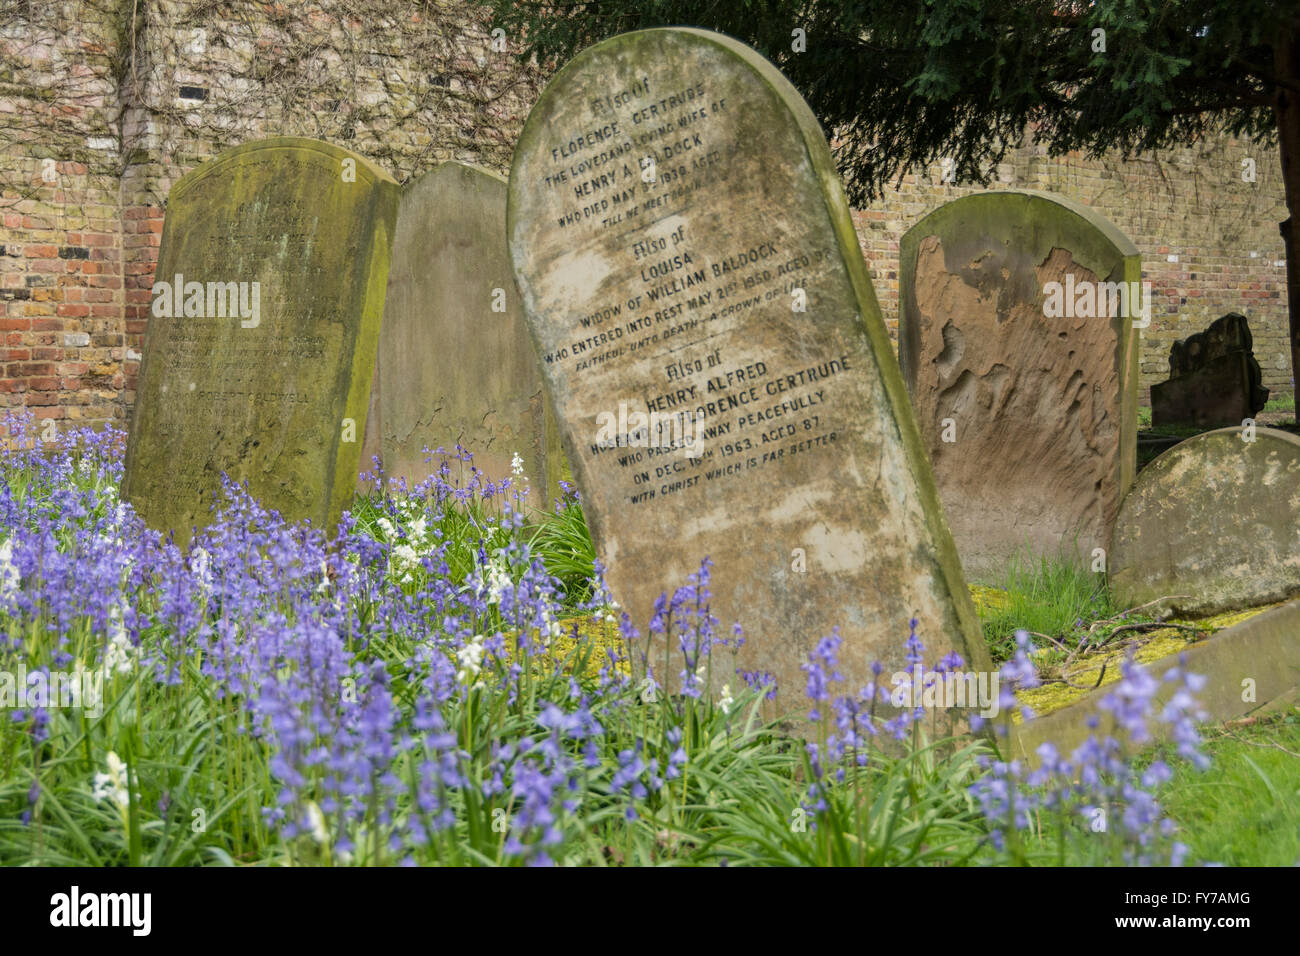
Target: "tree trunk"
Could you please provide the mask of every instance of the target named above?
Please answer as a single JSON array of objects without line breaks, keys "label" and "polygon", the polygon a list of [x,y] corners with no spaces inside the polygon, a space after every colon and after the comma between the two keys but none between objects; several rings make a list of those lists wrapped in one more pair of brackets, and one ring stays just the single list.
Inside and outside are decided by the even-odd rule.
[{"label": "tree trunk", "polygon": [[[1279,225],[1285,248],[1290,344],[1293,394],[1297,393],[1296,379],[1300,364],[1300,256],[1293,223],[1300,206],[1300,92],[1278,85],[1275,109],[1288,219]],[[1282,24],[1274,48],[1274,68],[1279,81],[1300,89],[1300,33],[1295,22],[1289,19]]]}]

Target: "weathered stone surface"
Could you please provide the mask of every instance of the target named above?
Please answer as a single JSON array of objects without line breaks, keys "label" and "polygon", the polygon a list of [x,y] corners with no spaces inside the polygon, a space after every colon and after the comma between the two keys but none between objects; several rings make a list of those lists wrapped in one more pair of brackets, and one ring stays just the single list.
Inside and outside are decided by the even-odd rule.
[{"label": "weathered stone surface", "polygon": [[1257,428],[1254,442],[1244,442],[1241,427],[1206,432],[1173,447],[1143,469],[1121,508],[1111,558],[1111,587],[1117,601],[1127,608],[1163,599],[1156,607],[1197,614],[1261,605],[1300,594],[1300,438],[1278,430]]},{"label": "weathered stone surface", "polygon": [[1262,387],[1261,369],[1252,352],[1253,342],[1247,319],[1237,312],[1223,316],[1202,332],[1173,344],[1170,354],[1170,379],[1151,387],[1152,419],[1154,426],[1182,425],[1208,428],[1239,425],[1262,410],[1268,398],[1269,390]]},{"label": "weathered stone surface", "polygon": [[454,449],[458,442],[474,455],[474,464],[495,480],[511,475],[512,456],[519,453],[531,488],[529,502],[544,507],[555,495],[564,464],[557,430],[546,406],[541,371],[516,288],[505,237],[506,185],[502,176],[453,161],[441,165],[403,187],[393,249],[363,469],[371,469],[371,454],[380,454],[386,474],[416,484],[434,470],[423,449]]},{"label": "weathered stone surface", "polygon": [[[350,501],[358,470],[398,197],[398,185],[378,167],[346,150],[311,139],[276,138],[248,143],[227,152],[178,181],[169,196],[134,416],[129,436],[123,492],[151,526],[173,530],[179,543],[188,542],[193,527],[205,524],[222,472],[248,484],[253,495],[291,520],[308,518],[320,526],[333,524]],[[244,283],[252,316],[234,315],[212,291],[218,283]],[[168,284],[183,278],[186,303],[181,315],[165,316]]]},{"label": "weathered stone surface", "polygon": [[1254,345],[1246,317],[1238,313],[1229,313],[1216,320],[1203,331],[1176,342],[1171,346],[1169,361],[1171,378],[1192,373],[1209,361],[1240,351],[1250,351]]},{"label": "weathered stone surface", "polygon": [[[901,240],[899,353],[901,366],[963,565],[976,578],[997,577],[1017,554],[1088,561],[1094,548],[1107,548],[1120,501],[1136,468],[1137,335],[1107,294],[1097,308],[1098,283],[1140,283],[1140,260],[1135,246],[1094,211],[1058,196],[1027,191],[977,193],[946,204],[920,220]],[[1049,283],[1061,283],[1060,298],[1074,314],[1049,317]],[[1091,310],[1079,296],[1090,287],[1095,292]]]},{"label": "weathered stone surface", "polygon": [[[532,111],[518,145],[510,178],[509,235],[513,262],[568,453],[614,594],[643,628],[658,594],[679,584],[706,555],[714,561],[712,610],[726,628],[737,619],[749,629],[737,666],[776,674],[784,708],[800,709],[808,651],[837,624],[844,640],[842,671],[853,689],[870,679],[870,661],[901,665],[909,617],[935,656],[953,646],[976,667],[988,667],[988,657],[825,139],[808,107],[784,78],[754,51],[722,35],[691,29],[656,29],[619,36],[590,48],[561,70]],[[702,431],[681,436],[677,448],[599,447],[603,439],[649,427],[633,420],[612,428],[622,403],[625,412],[683,414]],[[728,668],[714,667],[714,684],[737,680]],[[676,682],[682,658],[674,651],[667,680]],[[795,289],[806,292],[806,312],[794,311]],[[655,164],[654,184],[641,179],[650,158]],[[663,657],[650,655],[662,680]]]},{"label": "weathered stone surface", "polygon": [[[1222,631],[1176,655],[1144,665],[1158,680],[1171,668],[1179,666],[1207,678],[1206,684],[1196,695],[1212,724],[1272,710],[1281,702],[1295,698],[1298,684],[1296,663],[1300,658],[1300,603],[1294,602],[1265,612]],[[1112,734],[1125,741],[1129,736],[1107,715],[1095,730],[1087,724],[1090,716],[1098,713],[1099,701],[1114,690],[1113,685],[1101,687],[1071,705],[1015,727],[1011,753],[1033,766],[1041,762],[1035,751],[1045,740],[1053,743],[1061,754],[1068,755],[1093,733]],[[1177,684],[1163,682],[1155,697],[1154,711],[1158,712],[1175,692]],[[1167,741],[1171,725],[1150,720],[1151,744]],[[1251,679],[1255,692],[1251,699],[1243,700],[1243,680]]]}]

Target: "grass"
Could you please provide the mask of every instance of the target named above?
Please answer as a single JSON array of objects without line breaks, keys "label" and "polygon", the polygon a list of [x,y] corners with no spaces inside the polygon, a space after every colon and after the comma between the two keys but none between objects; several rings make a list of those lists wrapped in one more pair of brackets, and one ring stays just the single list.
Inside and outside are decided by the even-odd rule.
[{"label": "grass", "polygon": [[1295,412],[1295,397],[1294,392],[1284,392],[1282,393],[1273,395],[1266,403],[1263,411],[1266,413],[1276,413]]},{"label": "grass", "polygon": [[1014,632],[1025,629],[1035,635],[1047,635],[1069,646],[1077,643],[1087,626],[1099,619],[1109,618],[1116,613],[1103,577],[1071,562],[1018,557],[1013,560],[1005,573],[993,588],[984,588],[977,592],[977,601],[986,640],[995,661],[1007,660],[1014,652]]},{"label": "grass", "polygon": [[1205,750],[1212,762],[1209,769],[1201,773],[1183,764],[1176,767],[1164,804],[1168,814],[1182,827],[1193,858],[1217,862],[1230,866],[1294,866],[1300,858],[1300,710],[1292,708],[1287,714],[1241,726],[1209,729]]}]

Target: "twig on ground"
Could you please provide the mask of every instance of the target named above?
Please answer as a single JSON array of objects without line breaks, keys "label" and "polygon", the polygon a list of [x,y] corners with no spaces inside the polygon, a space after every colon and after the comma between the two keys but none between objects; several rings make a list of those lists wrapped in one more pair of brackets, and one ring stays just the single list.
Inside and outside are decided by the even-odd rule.
[{"label": "twig on ground", "polygon": [[1180,630],[1191,631],[1195,633],[1208,632],[1209,629],[1188,625],[1157,621],[1153,622],[1143,622],[1120,625],[1108,634],[1105,639],[1092,646],[1094,650],[1107,646],[1119,633],[1127,631],[1140,632],[1170,628]]},{"label": "twig on ground", "polygon": [[1189,599],[1191,595],[1167,595],[1125,610],[1111,618],[1099,619],[1092,624],[1089,629],[1089,635],[1093,634],[1101,626],[1122,621],[1130,615],[1161,602],[1174,600]]},{"label": "twig on ground", "polygon": [[1255,741],[1240,737],[1235,734],[1229,732],[1225,735],[1236,741],[1255,746],[1267,748],[1274,748],[1294,757],[1300,757],[1300,753],[1288,749],[1274,742],[1262,741]]}]

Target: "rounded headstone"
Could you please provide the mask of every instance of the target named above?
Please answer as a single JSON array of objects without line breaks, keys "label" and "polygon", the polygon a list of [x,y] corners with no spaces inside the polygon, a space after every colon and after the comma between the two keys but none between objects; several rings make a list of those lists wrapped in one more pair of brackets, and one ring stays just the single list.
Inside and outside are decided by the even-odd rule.
[{"label": "rounded headstone", "polygon": [[1139,475],[1120,510],[1111,557],[1111,586],[1116,602],[1128,608],[1159,601],[1154,607],[1197,615],[1261,605],[1300,595],[1300,438],[1277,429],[1255,428],[1251,442],[1249,430],[1237,427],[1208,432],[1182,442],[1155,459]]},{"label": "rounded headstone", "polygon": [[289,520],[309,519],[319,526],[332,526],[352,500],[359,466],[398,202],[398,185],[386,172],[353,152],[312,139],[285,137],[250,142],[223,153],[177,181],[169,194],[127,450],[123,493],[150,526],[175,532],[178,544],[187,544],[193,527],[205,525],[223,474],[248,485],[253,496]]},{"label": "rounded headstone", "polygon": [[[1142,295],[1140,258],[1135,246],[1094,210],[1054,194],[1021,190],[981,192],[954,200],[925,216],[903,236],[900,246],[900,363],[961,559],[968,575],[997,580],[1017,556],[1092,563],[1094,549],[1107,549],[1120,501],[1136,468],[1137,317],[1122,315],[1129,300]],[[1128,312],[1138,312],[1143,302],[1137,298]]]},{"label": "rounded headstone", "polygon": [[[739,620],[748,630],[736,667],[776,675],[785,709],[800,708],[808,653],[838,625],[843,639],[840,668],[854,690],[870,680],[873,659],[898,670],[911,617],[934,659],[954,648],[978,669],[989,660],[826,140],[810,110],[787,80],[758,53],[723,35],[692,29],[656,29],[618,36],[587,49],[560,71],[536,104],[520,136],[509,181],[508,235],[514,267],[569,457],[613,594],[643,629],[658,595],[679,586],[706,556],[713,561],[712,610],[724,630]],[[674,646],[666,675],[661,644],[649,657],[659,680],[676,684],[683,660]],[[730,668],[714,665],[714,684],[738,680]]]}]

